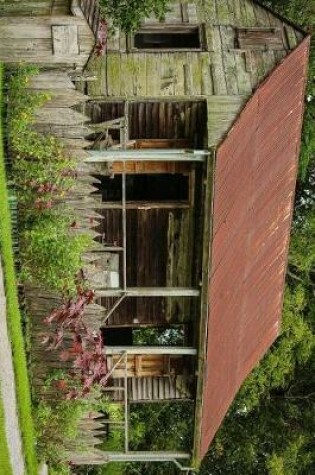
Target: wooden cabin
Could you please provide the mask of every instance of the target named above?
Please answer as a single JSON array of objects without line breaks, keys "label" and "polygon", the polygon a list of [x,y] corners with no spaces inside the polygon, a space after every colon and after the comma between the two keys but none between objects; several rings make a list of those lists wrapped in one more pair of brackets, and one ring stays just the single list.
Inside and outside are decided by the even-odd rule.
[{"label": "wooden cabin", "polygon": [[[303,110],[309,39],[300,29],[253,0],[206,0],[202,2],[171,1],[164,22],[148,17],[137,32],[128,36],[118,30],[108,39],[105,59],[97,59],[98,79],[79,85],[88,97],[83,110],[86,117],[85,132],[77,124],[57,121],[41,127],[64,139],[78,150],[82,144],[79,178],[82,182],[67,200],[80,217],[82,228],[88,228],[100,246],[85,255],[85,272],[97,295],[86,315],[89,324],[102,331],[110,376],[107,394],[125,406],[125,453],[104,453],[94,448],[87,453],[72,453],[71,459],[74,464],[116,461],[175,461],[191,459],[195,468],[204,456],[242,382],[272,344],[280,332],[282,305]],[[195,404],[194,446],[191,453],[130,452],[128,442],[128,408],[130,403],[192,399]],[[53,47],[58,38],[53,27],[82,28],[93,42],[90,24],[95,20],[97,9],[85,10],[82,2],[70,2],[83,12],[61,10],[62,17],[34,15],[24,23],[29,32],[33,30],[31,22],[41,22],[46,30],[50,56],[32,56],[39,63],[62,67],[88,58],[90,51],[65,52],[66,59],[56,56]],[[29,305],[39,322],[49,297],[29,290]],[[5,32],[15,31],[16,17],[12,17]],[[52,358],[41,371],[45,372],[57,362]],[[0,44],[0,59],[9,57]],[[149,329],[146,339],[138,332]],[[65,2],[55,3],[63,8]]]},{"label": "wooden cabin", "polygon": [[[193,464],[199,465],[241,384],[279,334],[291,218],[297,166],[309,39],[296,27],[254,1],[209,0],[204,2],[171,2],[164,22],[148,17],[138,32],[128,36],[118,30],[108,41],[106,58],[98,82],[86,84],[85,91],[90,95],[84,111],[91,117],[91,146],[87,163],[91,166],[100,205],[96,212],[105,218],[96,229],[100,235],[97,239],[104,247],[104,254],[93,264],[100,270],[94,285],[101,306],[105,309],[102,329],[113,386],[112,397],[117,400],[137,402],[193,399],[195,403],[195,429]],[[136,332],[144,328],[154,329],[160,340],[139,345]],[[185,454],[148,454],[146,459],[176,459],[185,458]],[[166,346],[163,334],[182,334],[182,339]],[[119,460],[135,460],[136,454],[129,453],[127,436],[126,452]],[[113,460],[113,454],[106,454],[107,460]]]}]

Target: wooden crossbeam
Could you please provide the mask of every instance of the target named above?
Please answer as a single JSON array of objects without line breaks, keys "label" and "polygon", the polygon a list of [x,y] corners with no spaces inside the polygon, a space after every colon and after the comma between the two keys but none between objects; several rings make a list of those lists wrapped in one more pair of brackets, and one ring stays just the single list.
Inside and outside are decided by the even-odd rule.
[{"label": "wooden crossbeam", "polygon": [[107,356],[111,355],[120,354],[126,351],[128,355],[188,355],[192,355],[192,356],[197,354],[197,350],[192,347],[180,347],[158,346],[116,346],[112,347],[107,345],[104,351]]},{"label": "wooden crossbeam", "polygon": [[205,150],[196,150],[174,149],[145,149],[141,150],[105,150],[103,151],[89,150],[89,157],[85,159],[85,162],[93,162],[97,163],[117,161],[121,161],[125,162],[130,161],[171,161],[178,162],[182,161],[203,162],[209,154],[209,152]]},{"label": "wooden crossbeam", "polygon": [[75,465],[89,464],[92,465],[101,465],[105,463],[112,462],[173,462],[176,460],[188,460],[191,456],[190,454],[183,452],[172,452],[152,451],[130,452],[126,453],[122,452],[104,452],[95,448],[92,452],[83,453],[77,452],[71,453],[71,462]]},{"label": "wooden crossbeam", "polygon": [[122,289],[118,289],[98,288],[94,288],[96,297],[119,297],[123,295],[127,297],[198,297],[200,294],[200,290],[195,288],[168,287],[147,287],[149,288],[139,287]]},{"label": "wooden crossbeam", "polygon": [[173,461],[177,459],[190,459],[190,454],[183,452],[174,452],[145,451],[141,452],[130,452],[126,454],[117,452],[118,453],[114,453],[106,452],[109,461],[133,462],[160,462]]}]

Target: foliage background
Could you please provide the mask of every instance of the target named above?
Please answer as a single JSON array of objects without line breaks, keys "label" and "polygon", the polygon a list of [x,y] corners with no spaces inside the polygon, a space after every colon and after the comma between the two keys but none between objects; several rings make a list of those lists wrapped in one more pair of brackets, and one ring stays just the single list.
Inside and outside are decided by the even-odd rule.
[{"label": "foliage background", "polygon": [[118,27],[127,33],[138,29],[144,19],[153,15],[160,19],[163,19],[167,9],[168,0],[100,0],[100,4],[105,18],[107,17],[111,17],[114,26]]}]

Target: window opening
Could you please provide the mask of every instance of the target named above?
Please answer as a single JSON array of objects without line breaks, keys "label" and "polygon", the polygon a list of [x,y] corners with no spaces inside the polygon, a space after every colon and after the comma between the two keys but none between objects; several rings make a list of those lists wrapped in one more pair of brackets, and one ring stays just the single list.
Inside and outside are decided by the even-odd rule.
[{"label": "window opening", "polygon": [[279,50],[284,48],[283,41],[283,37],[281,29],[275,28],[269,28],[257,27],[255,28],[239,28],[235,31],[237,32],[236,39],[237,47],[241,49],[260,50]]},{"label": "window opening", "polygon": [[199,28],[198,26],[190,27],[185,26],[183,27],[177,27],[172,29],[166,27],[155,29],[141,30],[134,35],[134,47],[138,49],[200,49],[201,47]]}]

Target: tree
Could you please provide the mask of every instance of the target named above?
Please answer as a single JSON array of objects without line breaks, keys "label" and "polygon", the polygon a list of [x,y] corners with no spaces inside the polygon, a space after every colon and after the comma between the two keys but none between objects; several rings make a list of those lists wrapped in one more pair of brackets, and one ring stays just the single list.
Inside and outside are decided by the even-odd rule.
[{"label": "tree", "polygon": [[101,10],[106,19],[108,16],[112,21],[114,26],[120,28],[127,33],[138,29],[145,18],[154,15],[159,19],[163,19],[167,9],[168,0],[101,0]]}]

